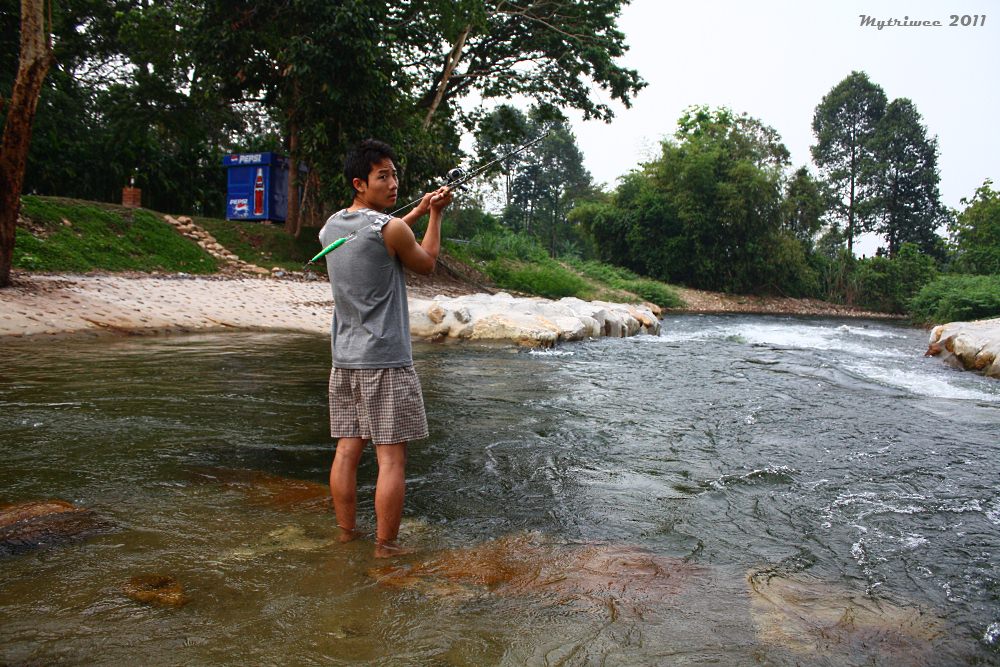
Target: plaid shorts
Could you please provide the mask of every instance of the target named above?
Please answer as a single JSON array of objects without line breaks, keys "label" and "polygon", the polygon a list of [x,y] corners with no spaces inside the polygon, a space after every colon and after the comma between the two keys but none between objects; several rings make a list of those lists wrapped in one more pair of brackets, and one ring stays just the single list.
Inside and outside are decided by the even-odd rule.
[{"label": "plaid shorts", "polygon": [[401,443],[428,437],[428,428],[420,383],[414,368],[409,366],[398,368],[361,369],[343,369],[334,367],[331,372],[329,386],[330,424],[331,438],[358,437],[371,441],[376,445]]}]

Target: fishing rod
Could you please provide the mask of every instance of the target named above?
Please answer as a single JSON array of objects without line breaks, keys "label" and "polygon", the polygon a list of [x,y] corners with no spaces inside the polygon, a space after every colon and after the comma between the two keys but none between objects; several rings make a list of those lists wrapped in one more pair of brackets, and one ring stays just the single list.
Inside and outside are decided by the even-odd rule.
[{"label": "fishing rod", "polygon": [[[447,181],[443,187],[447,187],[453,190],[461,188],[466,183],[482,174],[491,167],[541,142],[550,132],[551,128],[545,128],[537,137],[517,147],[513,150],[483,165],[468,173],[459,166],[448,171],[446,177]],[[328,245],[306,263],[304,270],[332,251],[357,237],[358,233],[369,225],[366,224],[344,237],[339,238]],[[389,215],[394,217],[399,213],[413,206],[423,200],[422,196],[393,211]]]}]

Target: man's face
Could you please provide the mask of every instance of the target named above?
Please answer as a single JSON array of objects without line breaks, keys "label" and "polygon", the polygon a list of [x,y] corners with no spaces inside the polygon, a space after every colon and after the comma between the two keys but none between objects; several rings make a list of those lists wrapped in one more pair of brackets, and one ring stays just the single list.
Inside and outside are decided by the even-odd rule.
[{"label": "man's face", "polygon": [[359,181],[355,181],[360,193],[368,205],[374,210],[385,210],[394,204],[397,199],[398,181],[396,169],[391,159],[385,158],[379,162],[372,164],[366,183]]}]

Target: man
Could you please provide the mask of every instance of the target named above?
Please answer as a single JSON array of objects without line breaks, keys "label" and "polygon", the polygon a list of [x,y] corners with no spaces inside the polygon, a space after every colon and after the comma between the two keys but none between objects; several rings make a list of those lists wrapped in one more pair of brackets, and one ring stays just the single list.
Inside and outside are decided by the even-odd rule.
[{"label": "man", "polygon": [[[433,272],[439,252],[442,211],[452,201],[452,193],[445,187],[424,195],[419,204],[401,219],[383,213],[397,202],[397,158],[388,144],[370,139],[362,142],[346,157],[344,175],[354,192],[353,205],[331,216],[319,234],[323,247],[344,236],[350,240],[325,256],[335,304],[331,335],[333,361],[329,389],[331,436],[338,439],[330,476],[331,491],[342,543],[356,538],[356,472],[367,439],[375,445],[378,468],[375,497],[376,525],[375,557],[388,557],[400,552],[397,540],[404,499],[407,442],[427,437],[427,424],[419,381],[413,368],[407,298],[403,266],[423,275]],[[429,222],[422,241],[418,243],[410,226],[429,212]]]}]

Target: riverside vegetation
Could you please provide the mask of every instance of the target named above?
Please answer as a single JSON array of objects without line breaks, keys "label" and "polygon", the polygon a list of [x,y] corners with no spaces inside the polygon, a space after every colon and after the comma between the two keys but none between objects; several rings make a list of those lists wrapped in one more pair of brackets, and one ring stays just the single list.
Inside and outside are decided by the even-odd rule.
[{"label": "riverside vegetation", "polygon": [[[54,197],[24,196],[13,266],[21,270],[52,272],[123,271],[212,274],[222,270],[216,259],[170,227],[160,214],[144,209],[127,209],[117,205]],[[498,228],[474,234],[468,242],[444,241],[448,258],[487,276],[496,288],[557,299],[568,295],[583,299],[628,302],[648,301],[664,308],[684,308],[683,302],[671,285],[639,275],[632,270],[570,254],[553,259],[535,238]],[[1000,276],[941,273],[927,257],[906,244],[895,258],[850,259],[844,254],[823,266],[825,284],[849,296],[853,303],[875,311],[907,314],[915,323],[926,324],[994,317],[1000,314]],[[198,217],[193,219],[242,260],[262,266],[297,272],[315,252],[318,244],[308,230],[296,239],[277,226]]]},{"label": "riverside vegetation", "polygon": [[[162,214],[143,209],[128,209],[117,205],[62,198],[24,196],[13,265],[20,270],[56,272],[126,271],[212,274],[222,269],[216,259],[167,224]],[[488,276],[497,288],[552,298],[573,296],[586,300],[630,302],[648,301],[666,309],[684,305],[671,286],[641,277],[625,269],[590,261],[552,259],[536,241],[520,234],[497,232],[475,236],[470,243],[445,242],[450,261],[464,263]],[[298,272],[319,247],[314,235],[305,232],[298,238],[289,235],[277,226],[198,217],[193,220],[211,233],[219,242],[246,262]]]}]

